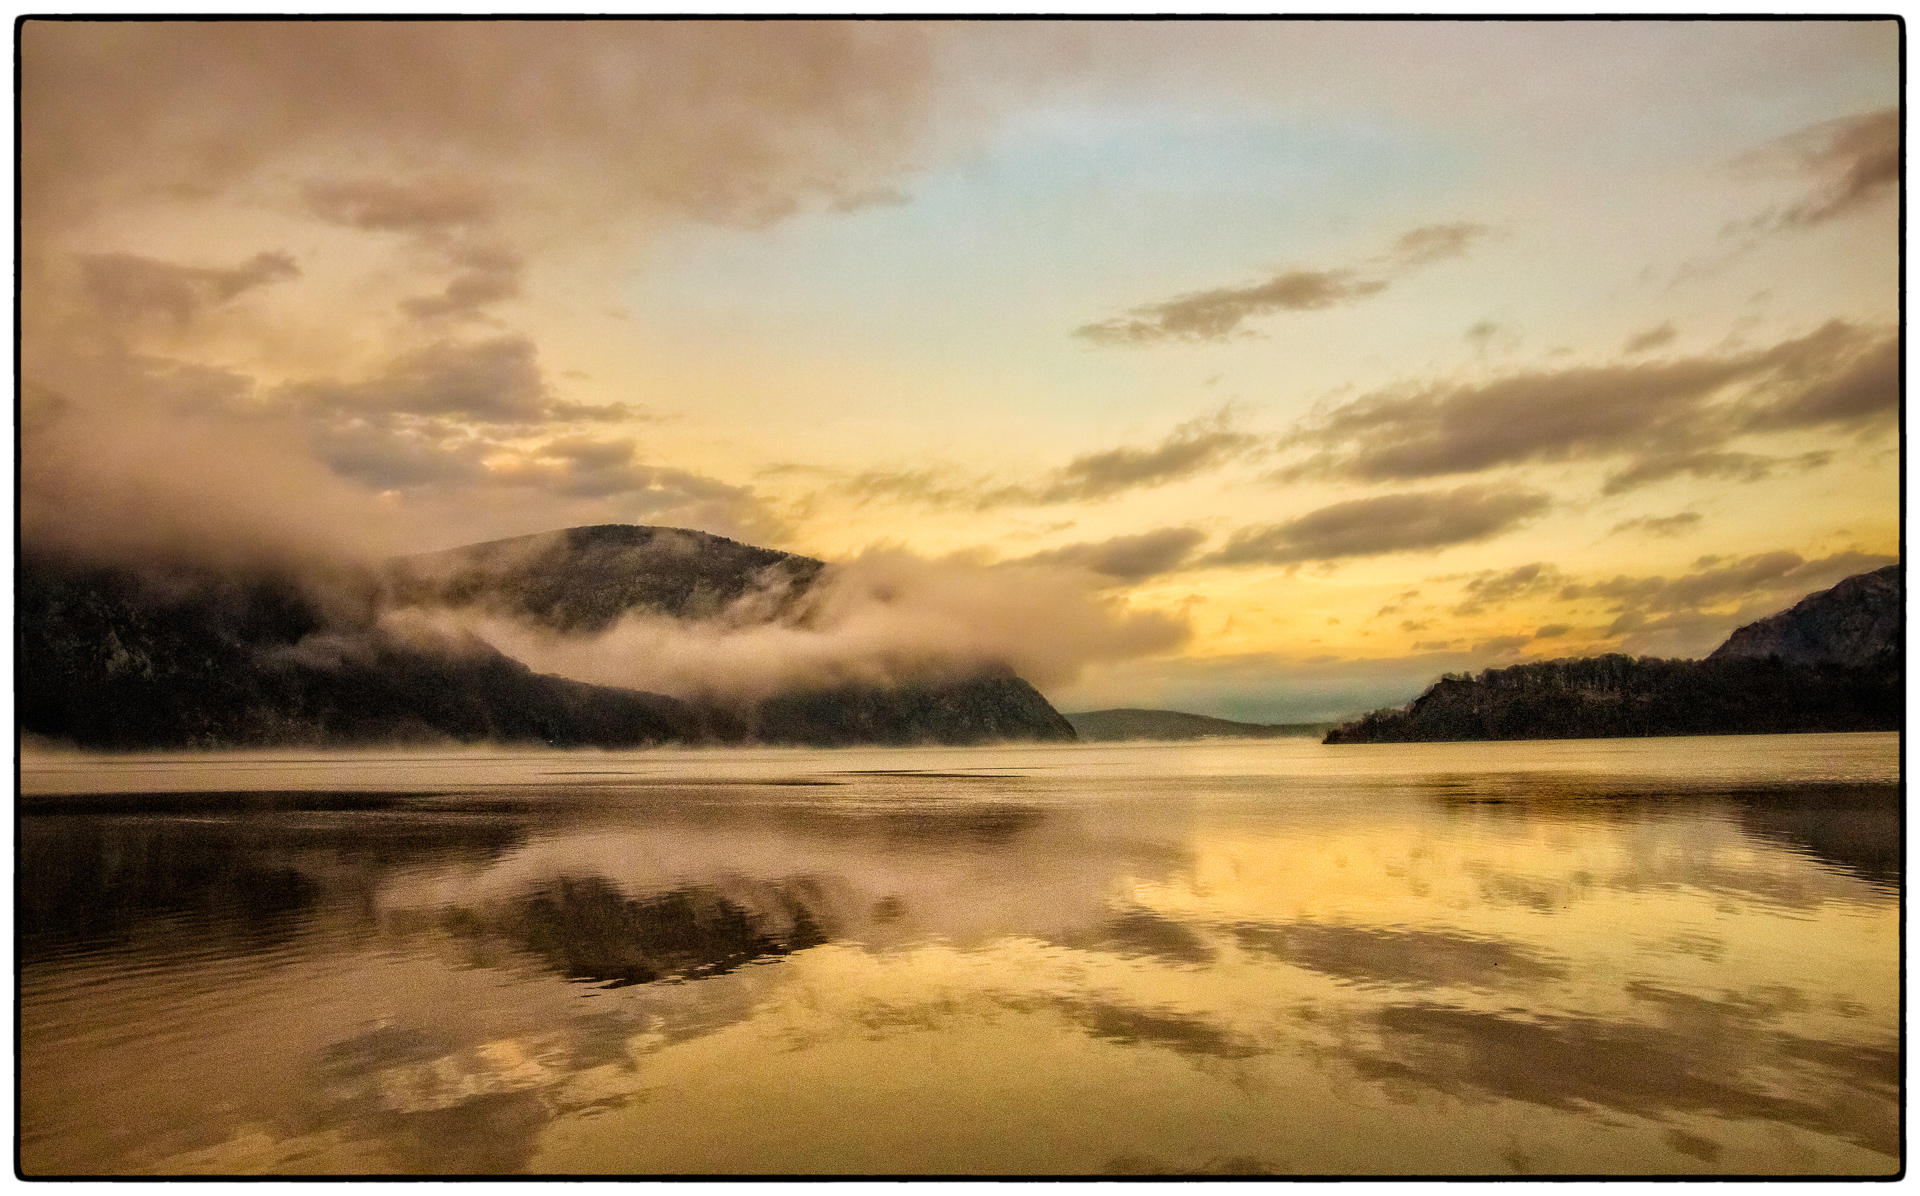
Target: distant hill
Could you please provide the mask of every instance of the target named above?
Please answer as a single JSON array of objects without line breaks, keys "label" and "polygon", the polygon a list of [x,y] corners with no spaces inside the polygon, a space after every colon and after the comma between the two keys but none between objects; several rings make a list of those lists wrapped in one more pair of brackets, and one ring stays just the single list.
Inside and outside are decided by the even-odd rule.
[{"label": "distant hill", "polygon": [[683,618],[776,619],[827,568],[818,561],[681,529],[605,525],[497,541],[394,561],[365,574],[310,578],[177,567],[101,568],[25,553],[16,572],[16,696],[20,729],[82,746],[114,748],[210,748],[278,744],[340,744],[491,741],[617,747],[662,743],[902,744],[1074,739],[1073,728],[1028,683],[1001,667],[956,680],[796,690],[749,703],[701,702],[538,674],[475,637],[399,636],[379,616],[396,605],[444,605],[509,615],[577,634],[601,631],[632,610]]},{"label": "distant hill", "polygon": [[1325,733],[1330,724],[1261,724],[1241,722],[1176,711],[1126,708],[1064,714],[1065,718],[1084,741],[1116,741],[1139,740],[1170,741],[1210,738],[1248,738],[1317,737]]},{"label": "distant hill", "polygon": [[1903,581],[1899,565],[1846,579],[1778,614],[1740,628],[1705,660],[1666,660],[1616,655],[1531,663],[1441,679],[1406,707],[1375,712],[1328,732],[1326,743],[1621,737],[1700,734],[1897,730],[1903,726]]}]

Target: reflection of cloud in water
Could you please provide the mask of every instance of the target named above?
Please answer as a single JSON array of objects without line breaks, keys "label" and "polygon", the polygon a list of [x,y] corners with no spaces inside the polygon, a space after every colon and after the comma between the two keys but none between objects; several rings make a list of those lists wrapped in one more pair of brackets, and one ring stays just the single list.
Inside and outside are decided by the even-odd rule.
[{"label": "reflection of cloud in water", "polygon": [[1113,1157],[1101,1170],[1102,1174],[1121,1176],[1216,1176],[1220,1177],[1285,1175],[1288,1169],[1253,1156],[1237,1156],[1217,1159],[1196,1167],[1184,1167],[1149,1155],[1130,1154]]},{"label": "reflection of cloud in water", "polygon": [[1458,1097],[1499,1097],[1575,1113],[1595,1107],[1653,1119],[1681,1113],[1776,1121],[1841,1138],[1890,1156],[1899,1145],[1898,1106],[1887,1097],[1898,1080],[1898,1048],[1821,1043],[1756,1027],[1744,1008],[1722,1007],[1710,1023],[1693,1022],[1684,1028],[1566,1015],[1515,1016],[1428,1003],[1390,1005],[1372,1016],[1378,1049],[1349,1044],[1350,1061],[1363,1076],[1386,1083],[1412,1083]]},{"label": "reflection of cloud in water", "polygon": [[1107,918],[1116,876],[1155,879],[1190,865],[1192,848],[1178,826],[1156,826],[1157,836],[1106,827],[1079,813],[1009,805],[984,810],[916,804],[900,810],[876,803],[850,810],[714,806],[597,812],[544,829],[487,866],[415,871],[384,886],[379,901],[390,922],[419,919],[453,901],[465,906],[510,902],[563,876],[598,876],[632,900],[692,888],[715,888],[735,900],[754,884],[790,885],[795,876],[813,877],[830,906],[831,933],[883,948],[938,936],[963,944],[981,944],[1015,932],[1074,942]]},{"label": "reflection of cloud in water", "polygon": [[1508,942],[1451,931],[1298,922],[1276,925],[1241,923],[1232,928],[1241,947],[1363,987],[1460,987],[1494,989],[1564,978],[1569,972],[1563,962]]},{"label": "reflection of cloud in water", "polygon": [[1213,962],[1218,953],[1200,934],[1186,924],[1144,908],[1132,908],[1114,917],[1069,945],[1110,950],[1124,957],[1146,957],[1178,965],[1203,965]]},{"label": "reflection of cloud in water", "polygon": [[[1628,833],[1630,856],[1625,868],[1584,878],[1605,887],[1632,892],[1680,885],[1791,909],[1809,909],[1831,900],[1857,900],[1858,892],[1845,882],[1856,879],[1893,890],[1901,881],[1901,793],[1897,783],[1796,783],[1771,786],[1667,783],[1657,788],[1597,775],[1539,773],[1478,778],[1439,778],[1424,786],[1426,798],[1459,818],[1495,820],[1512,825],[1570,823],[1604,826]],[[1491,873],[1481,878],[1483,898],[1552,913],[1583,894],[1567,882]],[[1824,871],[1789,866],[1764,854],[1780,852],[1824,865]],[[1756,848],[1764,853],[1758,862],[1743,858]],[[1656,827],[1667,833],[1656,839],[1645,833]]]},{"label": "reflection of cloud in water", "polygon": [[444,925],[462,938],[501,936],[545,961],[548,967],[571,980],[598,982],[611,987],[724,974],[748,963],[788,954],[827,941],[831,923],[822,919],[820,886],[804,879],[783,884],[754,886],[755,909],[709,887],[692,887],[633,899],[599,876],[560,876],[498,910],[461,907],[447,911]]},{"label": "reflection of cloud in water", "polygon": [[1899,785],[1831,785],[1762,790],[1736,791],[1732,796],[1742,828],[1755,837],[1783,846],[1845,870],[1884,888],[1897,889],[1902,879],[1902,803]]},{"label": "reflection of cloud in water", "polygon": [[496,1173],[521,1169],[533,1151],[539,1129],[549,1121],[553,1112],[539,1092],[565,1079],[568,1062],[562,1037],[551,1033],[532,1043],[503,1038],[461,1048],[439,1033],[401,1028],[379,1028],[329,1047],[315,1064],[312,1103],[330,1126],[346,1120],[363,1125],[405,1169],[431,1173]]},{"label": "reflection of cloud in water", "polygon": [[1224,1059],[1244,1059],[1263,1053],[1263,1047],[1200,1016],[1189,1013],[1099,1001],[1059,998],[1048,1003],[1094,1038],[1127,1046],[1145,1045],[1163,1047],[1188,1056]]}]

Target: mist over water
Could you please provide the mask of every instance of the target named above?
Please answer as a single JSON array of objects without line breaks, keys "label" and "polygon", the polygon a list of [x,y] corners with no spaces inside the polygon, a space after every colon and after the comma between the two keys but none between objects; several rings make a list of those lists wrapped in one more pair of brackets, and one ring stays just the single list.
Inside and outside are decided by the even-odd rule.
[{"label": "mist over water", "polygon": [[31,750],[24,761],[19,898],[22,1164],[27,1174],[426,1173],[1891,1173],[1898,1160],[1899,818],[1896,735],[1335,747],[1303,742],[812,751],[273,753],[104,757]]}]

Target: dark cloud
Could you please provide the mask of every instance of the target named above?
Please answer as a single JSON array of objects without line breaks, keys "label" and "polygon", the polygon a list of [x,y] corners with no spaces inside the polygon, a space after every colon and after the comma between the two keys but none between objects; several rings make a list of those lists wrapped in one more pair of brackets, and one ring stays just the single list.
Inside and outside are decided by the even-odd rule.
[{"label": "dark cloud", "polygon": [[558,400],[548,404],[547,413],[550,418],[561,421],[600,422],[628,421],[655,418],[641,408],[626,403],[587,404]]},{"label": "dark cloud", "polygon": [[1383,271],[1369,274],[1353,268],[1299,269],[1278,273],[1265,281],[1247,286],[1214,288],[1135,307],[1126,316],[1081,326],[1073,334],[1101,345],[1136,345],[1167,341],[1221,341],[1233,336],[1247,319],[1278,312],[1318,310],[1367,298],[1386,289],[1400,273],[1462,254],[1489,230],[1477,224],[1454,223],[1425,226],[1407,232],[1395,244]]},{"label": "dark cloud", "polygon": [[455,272],[439,294],[410,298],[401,302],[402,311],[418,319],[475,317],[491,304],[519,296],[525,261],[516,251],[497,246],[470,246],[455,250],[450,255]]},{"label": "dark cloud", "polygon": [[471,182],[443,179],[398,182],[382,179],[357,179],[349,180],[312,180],[302,190],[308,209],[319,218],[328,222],[368,230],[416,234],[440,232],[486,223],[494,214],[494,202],[485,189]]},{"label": "dark cloud", "polygon": [[948,471],[930,468],[913,470],[868,470],[838,483],[835,488],[863,503],[876,499],[895,499],[936,507],[976,508],[982,505],[989,488],[985,482],[970,484],[955,481]]},{"label": "dark cloud", "polygon": [[1456,615],[1473,615],[1523,596],[1550,591],[1564,584],[1566,579],[1555,566],[1545,562],[1534,562],[1498,572],[1490,571],[1476,576],[1465,585],[1463,602],[1454,609]]},{"label": "dark cloud", "polygon": [[325,423],[313,431],[312,438],[318,458],[337,474],[360,481],[380,491],[431,485],[444,486],[485,483],[489,476],[483,459],[500,446],[480,438],[454,433],[434,423],[401,428],[385,422],[355,420]]},{"label": "dark cloud", "polygon": [[1703,479],[1721,479],[1739,482],[1755,482],[1768,479],[1783,469],[1811,470],[1825,465],[1833,458],[1830,451],[1816,450],[1788,457],[1777,457],[1740,451],[1652,452],[1641,457],[1627,468],[1609,475],[1602,487],[1603,494],[1612,496],[1682,474]]},{"label": "dark cloud", "polygon": [[1158,485],[1196,475],[1241,454],[1258,444],[1257,438],[1228,428],[1224,416],[1181,425],[1164,442],[1147,449],[1126,446],[1076,457],[1059,470],[1054,480],[1040,488],[1028,501],[1054,503],[1102,498],[1130,489]]},{"label": "dark cloud", "polygon": [[1547,510],[1551,502],[1545,494],[1531,491],[1465,485],[1454,490],[1392,494],[1334,504],[1285,523],[1242,529],[1217,551],[1201,559],[1200,564],[1226,565],[1295,563],[1409,551],[1435,551],[1449,546],[1492,538]]},{"label": "dark cloud", "polygon": [[1676,329],[1670,321],[1645,330],[1628,337],[1623,349],[1626,354],[1631,355],[1647,352],[1670,344],[1677,337]]},{"label": "dark cloud", "polygon": [[1896,563],[1898,558],[1855,551],[1841,552],[1810,562],[1794,552],[1781,550],[1747,556],[1738,560],[1722,562],[1718,557],[1703,557],[1697,570],[1677,577],[1621,575],[1595,583],[1572,583],[1560,589],[1562,599],[1604,598],[1637,612],[1691,611],[1782,592],[1799,595],[1826,587],[1849,575]]},{"label": "dark cloud", "polygon": [[1533,639],[1548,639],[1561,637],[1568,633],[1571,629],[1570,625],[1563,623],[1544,624],[1535,630]]},{"label": "dark cloud", "polygon": [[1263,283],[1191,293],[1166,302],[1135,307],[1127,317],[1081,326],[1074,335],[1105,345],[1143,344],[1166,340],[1213,341],[1228,339],[1247,318],[1276,312],[1317,310],[1369,296],[1387,288],[1386,280],[1362,278],[1350,270],[1304,271],[1281,273]]},{"label": "dark cloud", "polygon": [[1609,535],[1630,531],[1640,531],[1652,536],[1671,537],[1690,529],[1701,522],[1702,517],[1698,512],[1686,511],[1667,516],[1642,516],[1620,522],[1610,529]]},{"label": "dark cloud", "polygon": [[[1785,386],[1779,396],[1746,412],[1745,427],[1758,431],[1786,430],[1834,424],[1853,424],[1894,413],[1900,393],[1900,346],[1897,339],[1889,337],[1867,346],[1836,371],[1813,366],[1804,374],[1789,374],[1790,381],[1802,384]],[[1821,331],[1839,340],[1845,334],[1832,324]]]},{"label": "dark cloud", "polygon": [[291,388],[291,395],[310,406],[350,413],[452,417],[482,423],[535,423],[548,416],[551,398],[533,343],[525,337],[509,335],[474,341],[440,341],[402,354],[375,376],[356,383],[303,383]]},{"label": "dark cloud", "polygon": [[365,162],[360,176],[310,183],[302,198],[328,217],[358,227],[404,231],[453,227],[484,215],[485,203],[453,181],[395,181],[410,164],[511,165],[513,180],[569,215],[638,219],[664,214],[729,224],[758,225],[812,203],[853,202],[891,185],[926,139],[938,78],[930,59],[945,32],[936,26],[848,21],[761,22],[555,21],[551,22],[420,21],[28,22],[20,31],[22,215],[35,234],[86,216],[130,188],[182,183],[205,193],[287,174],[311,178],[314,161]]},{"label": "dark cloud", "polygon": [[1423,226],[1405,233],[1395,244],[1394,256],[1402,265],[1410,267],[1423,265],[1463,255],[1477,242],[1492,231],[1483,225],[1466,222],[1456,222]]},{"label": "dark cloud", "polygon": [[82,287],[99,314],[110,323],[135,321],[154,316],[163,317],[177,329],[188,327],[202,310],[229,302],[252,289],[301,275],[295,259],[284,252],[262,252],[235,266],[226,268],[194,267],[126,253],[78,255]]},{"label": "dark cloud", "polygon": [[1830,428],[1890,426],[1898,396],[1896,335],[1834,320],[1810,334],[1746,353],[1520,373],[1481,383],[1376,392],[1336,407],[1299,428],[1282,447],[1309,450],[1308,458],[1278,474],[1282,479],[1327,473],[1375,481],[1404,481],[1538,462],[1629,458],[1632,463],[1608,484],[1612,493],[1681,471],[1747,479],[1765,476],[1774,461],[1725,449],[1726,442],[1744,433]]},{"label": "dark cloud", "polygon": [[1900,181],[1901,119],[1896,107],[1815,125],[1777,142],[1771,150],[1788,159],[1816,184],[1813,193],[1782,215],[1784,224],[1808,226],[1843,216],[1880,198],[1896,194]]},{"label": "dark cloud", "polygon": [[1204,532],[1194,528],[1170,527],[1142,533],[1114,537],[1103,541],[1078,543],[1042,551],[1017,560],[1015,564],[1044,564],[1076,566],[1122,581],[1137,581],[1175,570],[1189,558],[1194,550],[1207,536]]},{"label": "dark cloud", "polygon": [[1161,485],[1198,475],[1261,448],[1259,437],[1231,429],[1229,413],[1224,411],[1179,425],[1164,440],[1150,447],[1123,446],[1077,456],[1039,482],[1007,485],[984,478],[964,479],[949,470],[939,468],[867,471],[838,484],[838,489],[859,499],[892,498],[933,506],[982,510],[1011,505],[1045,505],[1102,499],[1130,490]]},{"label": "dark cloud", "polygon": [[1470,651],[1473,656],[1480,659],[1503,657],[1515,654],[1530,642],[1532,637],[1521,635],[1496,636],[1475,643]]}]

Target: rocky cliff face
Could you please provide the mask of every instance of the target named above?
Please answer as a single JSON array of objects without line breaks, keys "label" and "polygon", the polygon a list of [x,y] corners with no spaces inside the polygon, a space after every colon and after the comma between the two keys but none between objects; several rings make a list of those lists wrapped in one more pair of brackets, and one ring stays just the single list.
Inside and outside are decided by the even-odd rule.
[{"label": "rocky cliff face", "polygon": [[1736,658],[1777,658],[1791,664],[1838,664],[1853,667],[1869,667],[1900,659],[1902,654],[1904,588],[1902,566],[1894,565],[1846,579],[1828,590],[1812,594],[1789,609],[1740,628],[1707,658],[1713,660]]},{"label": "rocky cliff face", "polygon": [[1402,742],[1836,731],[1899,730],[1903,720],[1901,616],[1902,586],[1898,565],[1849,579],[1772,617],[1741,628],[1706,660],[1635,659],[1622,655],[1531,663],[1440,680],[1405,708],[1376,711],[1328,733],[1327,743]]}]

